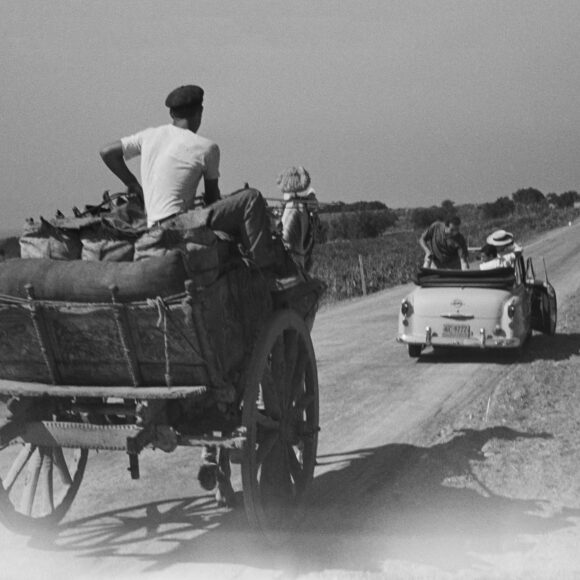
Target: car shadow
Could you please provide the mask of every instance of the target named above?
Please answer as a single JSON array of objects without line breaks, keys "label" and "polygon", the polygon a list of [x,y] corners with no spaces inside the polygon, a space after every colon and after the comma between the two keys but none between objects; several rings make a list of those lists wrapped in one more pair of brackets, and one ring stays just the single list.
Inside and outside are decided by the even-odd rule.
[{"label": "car shadow", "polygon": [[539,360],[563,361],[580,354],[580,333],[558,334],[551,336],[535,333],[527,342],[521,351],[510,349],[490,349],[486,350],[449,348],[439,347],[435,349],[431,348],[426,349],[416,361],[418,363],[441,364],[462,362],[504,364],[512,364],[517,363],[524,364]]},{"label": "car shadow", "polygon": [[388,570],[389,563],[396,562],[434,570],[451,571],[480,570],[486,558],[513,552],[526,553],[543,534],[575,525],[569,519],[580,516],[580,510],[564,508],[558,513],[547,513],[545,501],[526,498],[524,489],[519,498],[500,496],[477,478],[473,468],[474,462],[486,462],[491,442],[552,438],[551,434],[519,432],[503,425],[477,431],[468,429],[455,432],[450,440],[427,447],[398,443],[322,456],[320,463],[341,462],[315,477],[311,490],[308,513],[299,529],[281,547],[271,548],[260,535],[250,533],[243,509],[229,510],[216,508],[209,496],[179,498],[108,511],[61,525],[52,535],[38,537],[32,542],[43,549],[73,552],[87,558],[123,558],[136,561],[148,572],[163,571],[180,564],[248,566],[256,569],[283,571],[285,579],[332,569],[369,572]]},{"label": "car shadow", "polygon": [[531,362],[535,360],[546,360],[561,361],[570,359],[571,357],[580,355],[580,333],[558,334],[551,336],[540,334],[535,334],[530,342],[525,349],[522,355],[522,362]]}]

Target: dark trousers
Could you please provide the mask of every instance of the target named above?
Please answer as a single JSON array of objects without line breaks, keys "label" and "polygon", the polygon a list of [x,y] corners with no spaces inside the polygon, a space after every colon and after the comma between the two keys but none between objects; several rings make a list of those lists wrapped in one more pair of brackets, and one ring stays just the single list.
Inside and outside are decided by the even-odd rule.
[{"label": "dark trousers", "polygon": [[272,246],[272,236],[266,208],[266,203],[260,192],[254,189],[245,189],[226,198],[222,199],[203,209],[207,216],[207,225],[214,230],[219,230],[239,239],[243,247],[258,266],[263,267],[271,264],[275,258]]}]

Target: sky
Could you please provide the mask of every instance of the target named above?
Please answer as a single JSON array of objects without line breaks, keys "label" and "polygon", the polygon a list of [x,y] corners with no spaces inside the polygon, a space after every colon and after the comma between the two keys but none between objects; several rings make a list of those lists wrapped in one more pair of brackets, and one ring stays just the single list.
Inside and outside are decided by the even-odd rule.
[{"label": "sky", "polygon": [[[393,208],[438,205],[447,198],[459,204],[489,202],[525,187],[535,187],[546,193],[580,190],[580,2],[573,0],[135,0],[0,0],[0,191],[3,201],[0,230],[18,230],[26,217],[52,217],[58,208],[70,215],[72,206],[98,202],[104,190],[122,191],[122,184],[104,166],[98,152],[103,145],[147,127],[170,122],[164,99],[174,87],[196,83],[205,89],[204,116],[199,133],[217,142],[221,150],[221,192],[228,193],[248,183],[270,197],[277,197],[276,176],[288,165],[305,165],[321,202],[378,200]],[[138,162],[130,161],[130,167],[138,174]]]}]

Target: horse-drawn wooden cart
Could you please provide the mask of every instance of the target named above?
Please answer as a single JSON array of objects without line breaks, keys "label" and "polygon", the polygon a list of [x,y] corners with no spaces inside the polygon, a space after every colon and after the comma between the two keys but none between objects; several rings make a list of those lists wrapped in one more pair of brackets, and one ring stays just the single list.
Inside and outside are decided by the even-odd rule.
[{"label": "horse-drawn wooden cart", "polygon": [[[314,471],[319,426],[317,368],[309,331],[324,284],[311,278],[288,289],[275,288],[272,276],[243,266],[231,268],[209,286],[197,287],[189,280],[180,281],[182,290],[175,293],[176,278],[150,296],[136,296],[112,281],[109,264],[96,300],[53,299],[20,273],[12,293],[0,295],[0,392],[7,414],[0,432],[0,521],[12,529],[28,530],[40,524],[56,524],[65,516],[80,486],[91,449],[119,450],[127,452],[131,477],[139,478],[139,453],[148,446],[170,452],[178,446],[217,446],[218,486],[223,501],[231,500],[230,463],[240,463],[244,504],[250,524],[268,535],[291,527],[301,508]],[[0,265],[10,269],[23,262],[37,273],[48,260],[11,260]],[[93,268],[86,276],[95,276],[97,265],[78,260],[75,267]],[[71,269],[70,263],[52,261],[52,268]]]}]

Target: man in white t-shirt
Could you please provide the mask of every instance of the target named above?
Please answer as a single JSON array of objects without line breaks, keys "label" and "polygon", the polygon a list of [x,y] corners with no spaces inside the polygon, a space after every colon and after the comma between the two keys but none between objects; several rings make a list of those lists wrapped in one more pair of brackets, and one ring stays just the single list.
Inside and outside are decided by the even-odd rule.
[{"label": "man in white t-shirt", "polygon": [[[204,205],[209,205],[221,198],[218,185],[220,153],[218,146],[211,141],[197,134],[202,119],[204,90],[194,85],[186,85],[176,89],[167,96],[165,103],[169,109],[173,122],[159,127],[149,128],[105,146],[100,152],[103,160],[109,168],[126,186],[128,190],[143,196],[149,227],[176,214],[193,209],[198,185],[203,176],[205,189],[203,196]],[[142,188],[135,176],[126,165],[126,161],[141,155],[141,167]]]},{"label": "man in white t-shirt", "polygon": [[[267,267],[279,261],[282,256],[278,248],[273,246],[265,200],[258,191],[247,188],[222,200],[218,184],[220,153],[218,146],[210,140],[198,135],[203,111],[203,89],[194,85],[185,85],[173,90],[167,97],[165,103],[170,112],[172,123],[158,127],[147,129],[109,144],[101,149],[100,154],[107,167],[124,183],[128,191],[140,195],[144,203],[149,227],[153,227],[178,214],[194,208],[198,185],[203,177],[204,187],[202,198],[204,220],[211,229],[223,231],[238,238],[252,260],[260,267]],[[141,156],[141,169],[142,187],[125,162],[137,156]]]}]

